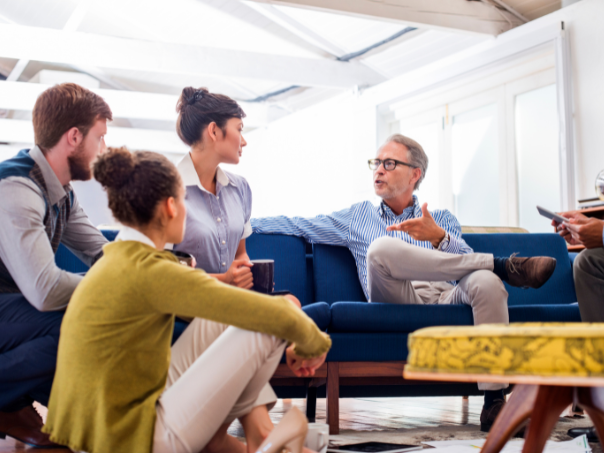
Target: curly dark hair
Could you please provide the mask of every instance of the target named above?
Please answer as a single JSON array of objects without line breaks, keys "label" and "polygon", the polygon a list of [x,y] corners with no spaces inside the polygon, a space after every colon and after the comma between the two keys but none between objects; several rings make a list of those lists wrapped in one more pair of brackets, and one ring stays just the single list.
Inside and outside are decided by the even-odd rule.
[{"label": "curly dark hair", "polygon": [[116,220],[126,225],[133,226],[142,226],[147,225],[154,219],[157,207],[160,202],[170,197],[177,198],[182,182],[176,167],[164,156],[157,153],[145,151],[137,151],[132,153],[125,147],[110,148],[98,157],[93,168],[94,177],[107,191],[109,202],[109,206]]}]

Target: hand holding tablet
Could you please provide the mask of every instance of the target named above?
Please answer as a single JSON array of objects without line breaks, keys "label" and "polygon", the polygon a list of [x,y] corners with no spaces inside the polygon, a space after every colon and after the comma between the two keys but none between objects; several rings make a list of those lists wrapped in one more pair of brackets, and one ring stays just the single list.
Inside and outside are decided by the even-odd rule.
[{"label": "hand holding tablet", "polygon": [[537,207],[539,214],[549,219],[555,220],[556,222],[561,223],[568,223],[571,221],[570,220],[544,208],[539,206],[537,206]]}]

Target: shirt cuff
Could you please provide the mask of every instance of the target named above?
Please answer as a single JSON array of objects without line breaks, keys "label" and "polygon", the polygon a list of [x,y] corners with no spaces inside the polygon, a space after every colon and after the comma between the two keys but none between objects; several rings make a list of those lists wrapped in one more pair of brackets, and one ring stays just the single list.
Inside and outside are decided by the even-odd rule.
[{"label": "shirt cuff", "polygon": [[452,235],[448,233],[449,239],[448,245],[445,246],[441,249],[440,250],[447,253],[456,254],[460,254],[461,247],[459,239]]},{"label": "shirt cuff", "polygon": [[248,219],[248,221],[244,226],[244,230],[243,234],[242,239],[245,239],[249,237],[253,232],[252,226],[250,221]]}]

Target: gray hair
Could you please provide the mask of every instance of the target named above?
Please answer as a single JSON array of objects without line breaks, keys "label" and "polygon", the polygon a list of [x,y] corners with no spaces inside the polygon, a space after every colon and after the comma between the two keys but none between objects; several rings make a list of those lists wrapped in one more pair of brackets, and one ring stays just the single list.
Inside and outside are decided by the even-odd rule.
[{"label": "gray hair", "polygon": [[415,183],[414,190],[419,189],[420,183],[424,180],[428,165],[428,158],[421,145],[414,140],[401,134],[394,134],[387,139],[386,143],[394,142],[402,145],[408,148],[410,164],[415,166],[421,170],[421,175],[417,182]]}]

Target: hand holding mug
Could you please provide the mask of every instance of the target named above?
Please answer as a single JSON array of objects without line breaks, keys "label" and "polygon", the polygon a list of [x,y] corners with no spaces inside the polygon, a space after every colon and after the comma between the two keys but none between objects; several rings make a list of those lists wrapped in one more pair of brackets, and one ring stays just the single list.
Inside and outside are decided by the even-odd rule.
[{"label": "hand holding mug", "polygon": [[224,275],[225,283],[244,289],[251,289],[253,286],[253,276],[250,268],[254,265],[247,259],[241,259],[237,260],[234,260],[230,267]]}]

